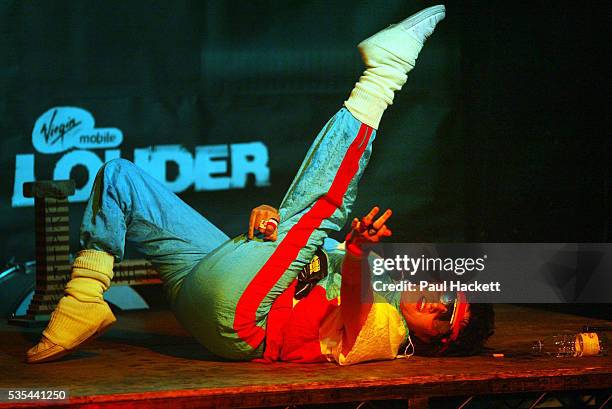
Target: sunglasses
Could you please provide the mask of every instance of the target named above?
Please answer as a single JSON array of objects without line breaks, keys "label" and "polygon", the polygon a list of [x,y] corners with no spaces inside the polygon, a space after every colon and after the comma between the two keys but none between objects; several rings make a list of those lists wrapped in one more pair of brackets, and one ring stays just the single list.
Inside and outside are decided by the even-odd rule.
[{"label": "sunglasses", "polygon": [[443,292],[439,298],[438,303],[444,305],[446,311],[439,314],[434,321],[434,329],[442,335],[447,335],[451,333],[454,321],[455,321],[459,303],[459,298],[457,292]]},{"label": "sunglasses", "polygon": [[447,292],[442,294],[440,298],[440,303],[444,304],[447,308],[447,311],[438,318],[441,332],[445,334],[442,342],[444,345],[440,352],[444,352],[452,342],[456,340],[459,334],[460,329],[460,325],[466,315],[468,306],[467,296],[464,292],[450,293]]}]

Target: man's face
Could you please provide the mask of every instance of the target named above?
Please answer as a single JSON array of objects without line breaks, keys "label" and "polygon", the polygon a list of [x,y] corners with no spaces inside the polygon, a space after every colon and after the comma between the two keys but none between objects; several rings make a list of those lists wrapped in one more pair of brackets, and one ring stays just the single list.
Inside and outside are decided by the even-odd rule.
[{"label": "man's face", "polygon": [[[423,291],[421,292],[406,292],[402,294],[400,306],[403,315],[409,327],[410,333],[418,337],[423,341],[428,342],[433,338],[437,338],[450,332],[450,323],[448,320],[448,314],[453,312],[447,309],[452,308],[452,304],[448,307],[444,304],[440,302],[441,292],[433,291]],[[469,319],[466,315],[465,319]]]}]

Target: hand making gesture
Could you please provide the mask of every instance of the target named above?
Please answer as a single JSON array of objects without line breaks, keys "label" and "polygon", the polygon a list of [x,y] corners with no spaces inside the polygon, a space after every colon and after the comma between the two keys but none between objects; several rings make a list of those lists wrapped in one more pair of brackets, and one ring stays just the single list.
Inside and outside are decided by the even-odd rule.
[{"label": "hand making gesture", "polygon": [[388,208],[377,220],[373,220],[379,211],[379,207],[375,206],[367,215],[360,220],[358,218],[354,218],[351,225],[351,230],[346,238],[347,247],[355,253],[361,255],[360,245],[368,243],[379,243],[382,238],[391,236],[392,233],[385,223],[392,216],[392,211]]}]

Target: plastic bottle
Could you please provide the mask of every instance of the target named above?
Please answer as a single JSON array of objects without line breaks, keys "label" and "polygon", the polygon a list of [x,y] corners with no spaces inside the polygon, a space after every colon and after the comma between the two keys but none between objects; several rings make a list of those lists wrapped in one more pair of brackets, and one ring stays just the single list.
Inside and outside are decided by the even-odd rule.
[{"label": "plastic bottle", "polygon": [[568,357],[591,356],[607,355],[609,346],[607,336],[602,332],[581,332],[572,334],[562,334],[546,337],[534,342],[532,346],[532,353],[536,355],[541,355],[557,357]]}]

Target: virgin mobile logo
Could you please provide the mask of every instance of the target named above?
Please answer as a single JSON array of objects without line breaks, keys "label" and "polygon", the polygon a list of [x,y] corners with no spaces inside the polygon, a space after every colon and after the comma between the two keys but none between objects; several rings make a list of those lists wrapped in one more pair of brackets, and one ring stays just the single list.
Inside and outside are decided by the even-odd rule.
[{"label": "virgin mobile logo", "polygon": [[54,107],[42,114],[35,123],[32,133],[32,142],[35,149],[41,153],[49,154],[62,152],[74,148],[90,149],[118,147],[123,141],[122,132],[116,128],[94,128],[94,117],[86,110],[75,107]]},{"label": "virgin mobile logo", "polygon": [[[163,183],[173,192],[178,193],[192,187],[196,191],[237,189],[246,187],[252,174],[256,186],[268,186],[270,172],[268,164],[269,156],[267,146],[258,140],[254,142],[196,146],[193,154],[180,144],[150,146],[133,149],[133,163]],[[72,107],[53,107],[36,119],[32,133],[32,143],[37,152],[44,154],[62,154],[54,156],[57,160],[52,170],[52,180],[61,180],[70,179],[74,168],[78,166],[84,168],[88,175],[87,182],[68,199],[72,202],[83,202],[89,198],[96,175],[103,163],[122,157],[122,152],[117,147],[123,142],[123,134],[118,128],[95,128],[93,115],[82,108]],[[35,161],[37,156],[33,153],[22,153],[15,156],[15,173],[12,203],[13,207],[30,206],[34,205],[34,199],[23,197],[23,183],[37,180]],[[179,171],[171,178],[167,173],[169,162],[174,163]],[[48,174],[40,177],[49,178]]]}]

